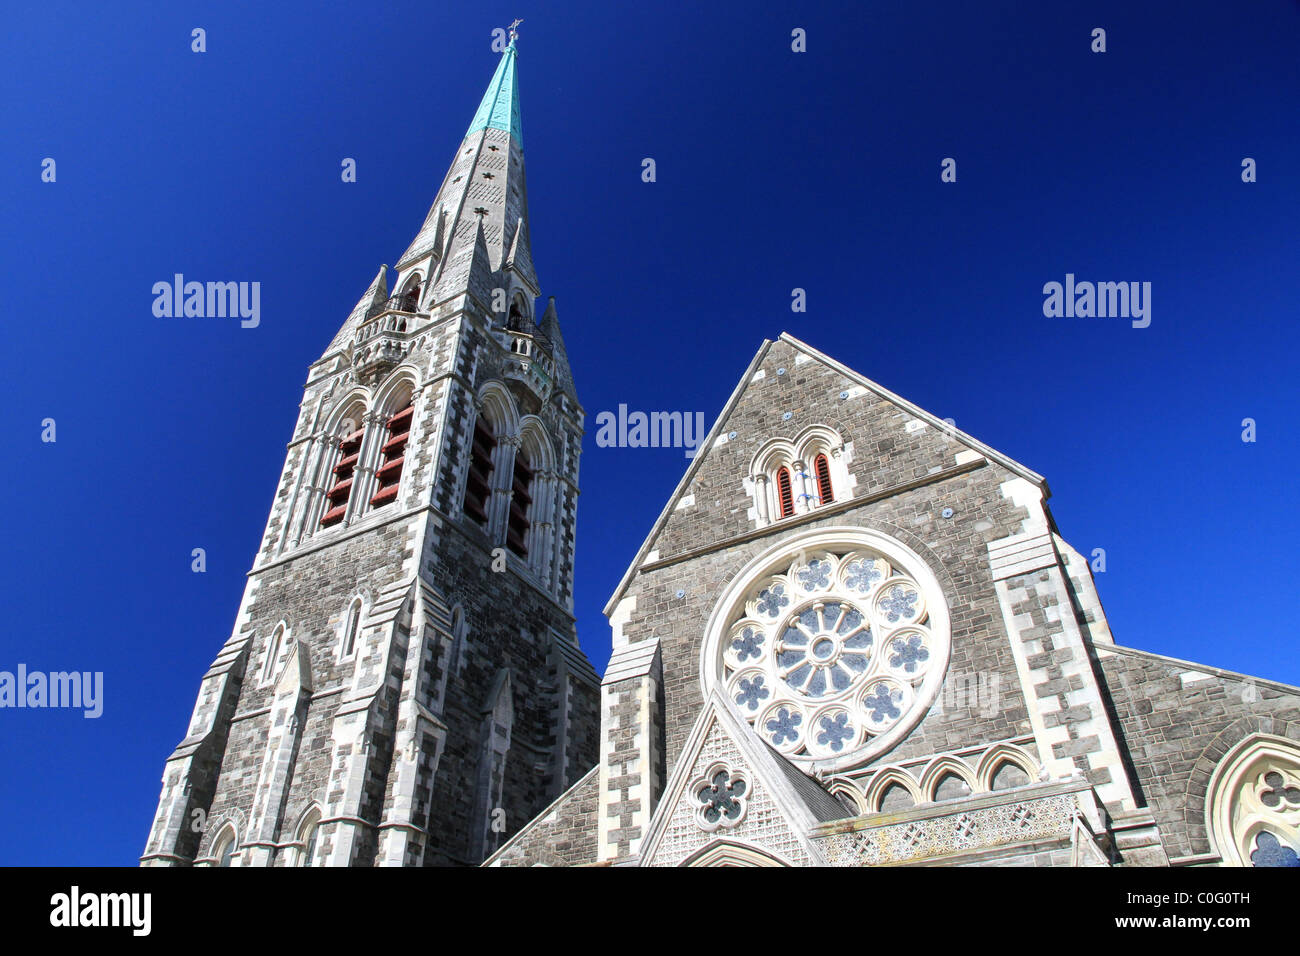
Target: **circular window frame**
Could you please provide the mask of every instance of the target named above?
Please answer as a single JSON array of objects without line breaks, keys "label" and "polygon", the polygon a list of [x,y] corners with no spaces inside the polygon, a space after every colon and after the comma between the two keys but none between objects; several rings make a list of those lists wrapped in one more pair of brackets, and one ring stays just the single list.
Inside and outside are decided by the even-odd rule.
[{"label": "circular window frame", "polygon": [[746,599],[763,578],[786,571],[799,554],[822,550],[842,553],[865,549],[879,554],[913,580],[921,590],[928,614],[927,626],[933,641],[933,661],[923,680],[914,686],[911,704],[904,714],[882,734],[871,736],[847,754],[817,757],[810,754],[782,754],[785,758],[807,772],[840,772],[858,768],[890,751],[920,723],[939,695],[951,659],[951,618],[946,595],[928,562],[896,539],[871,529],[847,525],[812,530],[777,542],[749,561],[734,575],[715,604],[707,623],[699,664],[699,681],[705,697],[724,684],[723,643],[734,624],[744,616]]}]

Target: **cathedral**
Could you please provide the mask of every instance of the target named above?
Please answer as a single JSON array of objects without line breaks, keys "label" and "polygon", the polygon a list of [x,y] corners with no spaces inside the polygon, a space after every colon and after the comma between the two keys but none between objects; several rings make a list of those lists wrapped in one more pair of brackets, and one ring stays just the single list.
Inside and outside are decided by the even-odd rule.
[{"label": "cathedral", "polygon": [[761,344],[606,606],[613,651],[602,679],[579,648],[573,611],[575,520],[584,420],[552,297],[543,311],[530,249],[514,33],[421,228],[390,274],[382,267],[319,360],[312,365],[267,524],[230,637],[203,678],[186,734],[168,760],[142,864],[150,866],[638,866],[1300,866],[1300,689],[1122,646],[1114,641],[1086,560],[1056,529],[1045,478],[788,334]]}]

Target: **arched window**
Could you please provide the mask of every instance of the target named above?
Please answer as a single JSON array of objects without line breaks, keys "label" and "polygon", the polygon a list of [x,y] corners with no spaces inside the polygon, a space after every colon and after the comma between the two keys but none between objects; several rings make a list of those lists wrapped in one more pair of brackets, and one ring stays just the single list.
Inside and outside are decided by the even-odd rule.
[{"label": "arched window", "polygon": [[351,657],[356,648],[356,642],[362,609],[362,599],[358,597],[350,605],[344,627],[341,657],[346,658]]},{"label": "arched window", "polygon": [[341,521],[346,513],[365,429],[358,429],[342,439],[340,443],[339,460],[333,469],[333,484],[326,493],[326,509],[320,523],[322,527],[328,527]]},{"label": "arched window", "polygon": [[284,626],[279,624],[272,635],[268,647],[263,669],[262,679],[264,683],[270,680],[275,672],[277,660],[279,655],[284,634]]},{"label": "arched window", "polygon": [[463,510],[481,525],[486,526],[488,521],[487,507],[490,496],[493,467],[492,457],[497,443],[491,425],[481,414],[476,421],[472,443]]},{"label": "arched window", "polygon": [[507,324],[507,328],[512,331],[525,331],[528,324],[526,306],[521,298],[516,297],[511,304],[508,315]]},{"label": "arched window", "polygon": [[777,473],[777,486],[778,502],[781,518],[790,517],[794,512],[794,504],[790,473],[788,468],[782,466]]},{"label": "arched window", "polygon": [[532,491],[534,472],[521,448],[514,461],[509,518],[507,528],[507,545],[511,551],[521,558],[528,558],[527,536],[531,521],[530,508],[532,501]]},{"label": "arched window", "polygon": [[315,864],[318,842],[320,815],[319,809],[313,809],[305,818],[298,831],[298,841],[299,845],[296,858],[296,865],[303,867],[311,867]]},{"label": "arched window", "polygon": [[386,425],[386,441],[381,450],[381,462],[376,474],[378,484],[376,492],[370,501],[371,507],[379,507],[397,499],[413,414],[413,400],[408,399],[405,405],[388,418]]},{"label": "arched window", "polygon": [[459,674],[463,666],[465,654],[465,646],[468,630],[462,606],[458,605],[453,609],[451,634],[453,638],[448,669],[450,673]]},{"label": "arched window", "polygon": [[823,505],[833,502],[834,498],[830,474],[829,463],[826,454],[818,454],[814,461],[814,471],[818,490],[819,504]]},{"label": "arched window", "polygon": [[214,844],[211,856],[217,861],[215,865],[221,867],[231,867],[236,844],[236,835],[233,828],[227,827]]},{"label": "arched window", "polygon": [[407,283],[405,289],[398,302],[397,306],[398,310],[406,312],[416,312],[418,308],[421,288],[421,274],[415,273]]},{"label": "arched window", "polygon": [[1222,758],[1214,770],[1207,788],[1206,814],[1212,841],[1225,865],[1300,868],[1300,745],[1290,739],[1258,732],[1241,742]]}]

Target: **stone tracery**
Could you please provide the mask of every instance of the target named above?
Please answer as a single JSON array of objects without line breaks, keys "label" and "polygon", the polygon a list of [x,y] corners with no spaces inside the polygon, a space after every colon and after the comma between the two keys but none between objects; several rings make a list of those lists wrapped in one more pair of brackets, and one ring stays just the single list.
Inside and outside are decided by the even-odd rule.
[{"label": "stone tracery", "polygon": [[753,580],[734,610],[721,637],[716,672],[734,705],[767,743],[794,760],[854,766],[881,749],[879,738],[900,725],[913,723],[924,709],[929,675],[948,657],[946,626],[935,632],[925,589],[903,565],[873,548],[841,546],[809,551]]}]

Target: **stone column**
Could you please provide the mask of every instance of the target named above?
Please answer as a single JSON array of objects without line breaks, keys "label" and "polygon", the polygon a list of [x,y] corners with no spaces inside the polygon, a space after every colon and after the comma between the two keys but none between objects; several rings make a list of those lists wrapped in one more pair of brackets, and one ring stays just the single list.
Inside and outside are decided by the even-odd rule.
[{"label": "stone column", "polygon": [[492,496],[489,511],[489,532],[493,542],[504,542],[512,493],[514,460],[521,443],[518,436],[499,436],[493,452]]},{"label": "stone column", "polygon": [[768,476],[764,473],[758,473],[752,476],[752,480],[755,491],[756,514],[760,525],[770,524],[770,512],[768,496]]},{"label": "stone column", "polygon": [[365,430],[357,462],[353,472],[353,483],[343,523],[346,527],[367,511],[370,497],[374,494],[372,483],[380,448],[387,432],[384,426],[385,416],[377,412],[369,411],[362,416]]},{"label": "stone column", "polygon": [[806,472],[806,463],[802,460],[797,460],[791,463],[791,479],[794,510],[795,514],[802,514],[811,510],[810,503],[810,493],[808,476]]}]

